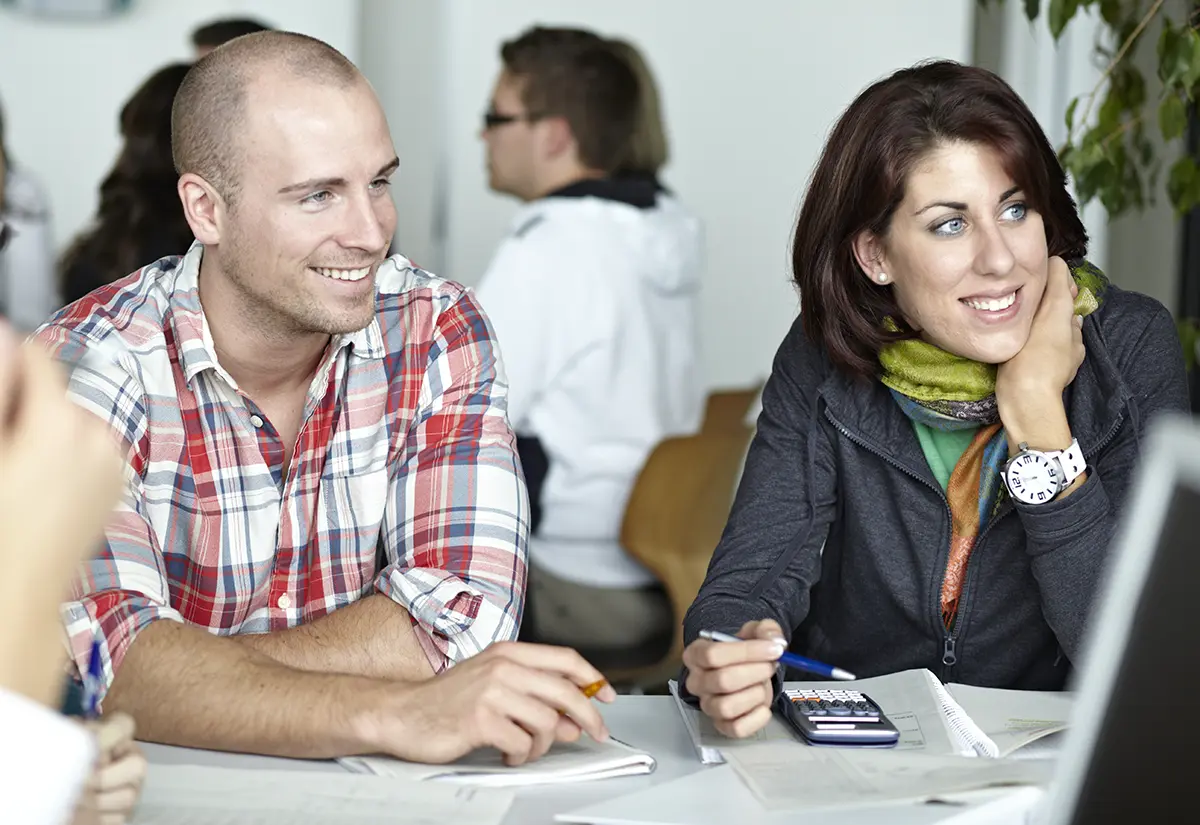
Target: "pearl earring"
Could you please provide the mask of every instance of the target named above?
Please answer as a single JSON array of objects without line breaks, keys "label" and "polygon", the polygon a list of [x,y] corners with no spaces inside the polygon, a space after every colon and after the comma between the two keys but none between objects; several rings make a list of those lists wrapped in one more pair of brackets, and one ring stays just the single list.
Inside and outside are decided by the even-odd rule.
[{"label": "pearl earring", "polygon": [[888,279],[887,273],[881,272],[877,276],[877,280],[881,283],[886,283]]}]

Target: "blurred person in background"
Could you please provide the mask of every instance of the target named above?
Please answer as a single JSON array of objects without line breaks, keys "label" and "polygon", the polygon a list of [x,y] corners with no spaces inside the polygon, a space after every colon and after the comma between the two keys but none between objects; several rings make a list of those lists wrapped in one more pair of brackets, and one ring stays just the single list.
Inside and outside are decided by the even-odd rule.
[{"label": "blurred person in background", "polygon": [[274,29],[260,21],[252,18],[221,18],[201,25],[194,29],[191,36],[191,41],[194,51],[194,59],[198,60],[219,46],[237,37]]},{"label": "blurred person in background", "polygon": [[650,176],[613,176],[628,158],[640,111],[639,77],[607,41],[585,30],[535,27],[500,47],[503,64],[482,129],[491,188],[524,201],[480,283],[477,293],[495,328],[508,373],[508,417],[515,431],[531,501],[529,594],[522,639],[578,647],[591,662],[656,660],[668,645],[674,624],[670,601],[654,575],[621,548],[619,533],[628,496],[648,455],[662,439],[698,429],[704,402],[696,335],[701,260],[699,224],[671,205]]},{"label": "blurred person in background", "polygon": [[7,149],[3,111],[0,109],[0,217],[6,225],[9,236],[7,246],[0,253],[0,314],[22,331],[30,331],[48,317],[60,304],[57,293],[54,266],[54,251],[47,194],[40,181],[24,166],[17,163]]},{"label": "blurred person in background", "polygon": [[171,106],[190,64],[174,63],[157,70],[138,89],[120,111],[119,126],[123,144],[114,165],[100,187],[98,210],[93,225],[78,237],[64,254],[60,267],[62,300],[69,304],[97,288],[117,280],[162,257],[185,253],[194,239],[183,212],[176,190],[177,178],[171,154]]},{"label": "blurred person in background", "polygon": [[660,191],[665,191],[658,176],[669,161],[669,141],[662,113],[662,103],[656,81],[644,56],[638,48],[629,41],[614,38],[609,40],[609,46],[626,64],[638,80],[638,106],[634,125],[625,154],[613,174],[614,178],[631,178],[651,181]]},{"label": "blurred person in background", "polygon": [[670,144],[664,117],[662,100],[656,80],[643,53],[630,41],[614,38],[608,40],[609,47],[630,67],[638,81],[638,109],[625,156],[612,175],[613,179],[649,182],[656,189],[656,207],[676,217],[671,224],[678,234],[679,248],[690,249],[695,258],[697,271],[703,272],[704,245],[701,220],[684,206],[676,194],[664,185],[661,178],[662,171],[670,160]]}]

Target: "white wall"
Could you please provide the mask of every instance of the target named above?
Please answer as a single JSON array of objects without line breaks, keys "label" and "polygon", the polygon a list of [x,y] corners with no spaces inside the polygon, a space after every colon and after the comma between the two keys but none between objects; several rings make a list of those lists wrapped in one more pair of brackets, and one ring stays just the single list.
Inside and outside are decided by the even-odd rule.
[{"label": "white wall", "polygon": [[386,109],[401,168],[393,179],[393,191],[397,207],[397,248],[415,262],[434,272],[444,272],[445,153],[440,150],[446,131],[444,125],[447,73],[443,67],[449,63],[443,0],[361,0],[359,67],[372,84]]},{"label": "white wall", "polygon": [[789,278],[789,239],[798,205],[825,134],[839,113],[866,84],[895,69],[932,56],[969,59],[974,0],[845,0],[836,4],[786,0],[398,0],[205,0],[136,0],[130,13],[109,23],[49,24],[0,9],[0,97],[7,111],[12,152],[50,185],[60,246],[87,221],[95,206],[95,189],[117,151],[116,112],[138,83],[159,64],[189,57],[188,33],[196,23],[230,12],[245,13],[326,39],[358,62],[381,95],[402,160],[397,189],[400,249],[427,267],[468,284],[476,284],[516,205],[487,192],[478,127],[498,65],[498,44],[535,22],[582,25],[632,39],[646,51],[659,79],[671,134],[673,159],[664,179],[706,221],[709,264],[704,298],[705,364],[711,386],[745,385],[766,375],[779,342],[798,309]]},{"label": "white wall", "polygon": [[191,59],[190,32],[196,24],[231,14],[256,16],[267,23],[320,37],[355,59],[358,49],[359,0],[209,0],[194,3],[183,0],[135,0],[127,13],[109,20],[96,22],[53,22],[0,6],[0,104],[4,108],[8,149],[21,164],[36,172],[48,189],[54,214],[55,235],[60,248],[87,223],[96,206],[96,189],[115,157],[118,148],[117,115],[125,100],[149,74],[165,63]]},{"label": "white wall", "polygon": [[442,273],[465,283],[476,284],[516,204],[487,193],[479,125],[499,63],[498,44],[534,23],[581,25],[632,39],[645,50],[658,77],[671,133],[673,160],[665,175],[666,183],[707,222],[708,270],[703,304],[707,377],[711,386],[745,385],[766,375],[775,350],[798,309],[789,278],[789,240],[801,195],[826,133],[839,113],[865,85],[890,71],[931,56],[969,59],[973,2],[863,0],[823,3],[780,0],[503,0],[444,0],[441,31],[448,61],[444,146],[447,181],[447,214]]}]

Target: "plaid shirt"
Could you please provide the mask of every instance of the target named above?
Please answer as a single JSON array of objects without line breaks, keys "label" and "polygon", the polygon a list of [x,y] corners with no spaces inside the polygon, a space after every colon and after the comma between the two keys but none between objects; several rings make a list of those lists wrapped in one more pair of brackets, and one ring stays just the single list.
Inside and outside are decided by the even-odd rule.
[{"label": "plaid shirt", "polygon": [[[312,621],[378,590],[409,612],[423,648],[437,671],[498,641],[516,638],[525,586],[528,502],[505,412],[506,383],[489,325],[471,294],[394,256],[377,271],[377,318],[363,331],[334,337],[308,390],[303,423],[287,475],[282,471],[283,445],[273,426],[219,363],[199,300],[198,273],[203,247],[196,243],[185,257],[164,258],[60,311],[34,335],[72,367],[72,398],[111,424],[126,454],[128,484],[98,556],[86,564],[63,615],[76,667],[85,673],[93,639],[101,642],[105,691],[133,638],[155,619],[177,620],[223,635],[276,631]],[[378,570],[377,547],[386,553],[387,566]]]}]

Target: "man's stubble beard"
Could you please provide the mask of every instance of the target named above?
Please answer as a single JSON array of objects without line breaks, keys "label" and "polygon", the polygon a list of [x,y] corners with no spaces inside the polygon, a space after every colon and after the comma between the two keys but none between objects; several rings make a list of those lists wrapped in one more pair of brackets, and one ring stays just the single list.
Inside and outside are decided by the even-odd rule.
[{"label": "man's stubble beard", "polygon": [[260,289],[254,264],[247,265],[247,257],[241,253],[246,247],[242,240],[242,233],[234,233],[224,246],[226,254],[222,256],[222,268],[227,279],[244,302],[242,317],[246,323],[254,324],[257,329],[275,337],[285,338],[295,335],[323,334],[332,335],[354,333],[368,326],[374,317],[375,299],[373,289],[362,307],[363,319],[340,319],[332,313],[313,295],[304,288],[304,279],[321,277],[305,268],[295,274],[298,278],[291,294],[287,294],[287,285],[276,284],[270,289]]}]

